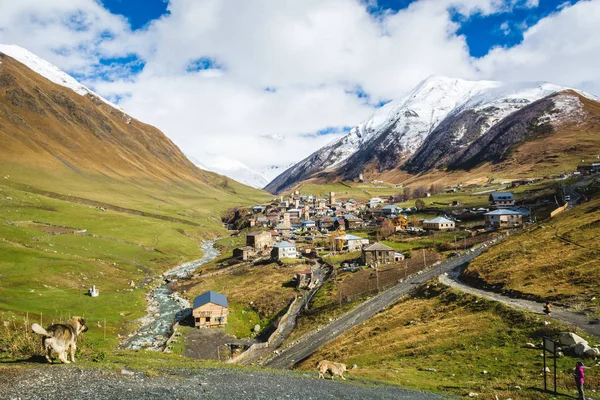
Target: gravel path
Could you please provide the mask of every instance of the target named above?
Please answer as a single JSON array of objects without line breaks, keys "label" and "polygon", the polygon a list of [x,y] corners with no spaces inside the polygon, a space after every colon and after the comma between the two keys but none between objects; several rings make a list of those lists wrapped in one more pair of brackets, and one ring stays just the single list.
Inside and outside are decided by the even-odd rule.
[{"label": "gravel path", "polygon": [[[451,271],[448,275],[441,275],[438,280],[444,284],[470,294],[499,302],[515,308],[532,312],[544,315],[542,311],[544,304],[528,300],[511,298],[497,293],[486,291],[469,286],[459,280],[460,271]],[[563,308],[552,306],[552,312],[548,319],[551,319],[572,325],[584,331],[600,340],[600,324],[596,323],[592,323],[591,319],[583,314],[570,311]]]},{"label": "gravel path", "polygon": [[402,297],[408,294],[417,285],[432,279],[439,274],[450,271],[470,261],[482,253],[491,243],[479,246],[467,254],[437,265],[419,274],[413,276],[382,293],[361,304],[354,309],[320,329],[307,334],[264,363],[268,367],[279,369],[290,368],[299,362],[308,357],[319,348],[353,327],[365,321],[384,309],[394,304]]},{"label": "gravel path", "polygon": [[337,399],[362,400],[366,399],[399,400],[439,400],[447,397],[426,392],[407,390],[382,384],[368,387],[346,383],[278,373],[220,369],[205,369],[197,371],[181,371],[176,374],[149,378],[142,374],[129,372],[125,375],[108,373],[96,370],[85,370],[63,365],[45,366],[46,367],[0,369],[0,398],[5,399],[45,399],[49,400],[78,399],[94,400],[123,399],[139,400],[160,399],[221,399],[225,400],[240,399],[290,399]]}]

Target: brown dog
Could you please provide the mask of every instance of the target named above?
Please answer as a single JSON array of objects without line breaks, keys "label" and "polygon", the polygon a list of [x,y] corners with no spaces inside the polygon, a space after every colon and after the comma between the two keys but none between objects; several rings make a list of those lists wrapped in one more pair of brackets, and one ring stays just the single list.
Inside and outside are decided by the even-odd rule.
[{"label": "brown dog", "polygon": [[84,333],[88,329],[85,324],[85,320],[81,317],[73,317],[64,324],[54,324],[45,329],[36,323],[32,324],[32,330],[36,333],[42,335],[42,341],[46,354],[46,359],[52,364],[51,354],[53,350],[58,354],[58,359],[64,363],[70,363],[66,352],[70,350],[71,361],[75,362],[76,341],[79,334]]},{"label": "brown dog", "polygon": [[317,368],[319,372],[319,378],[325,379],[325,373],[330,372],[332,381],[336,375],[340,377],[344,380],[346,380],[342,374],[347,371],[347,366],[342,363],[338,363],[325,360],[317,362]]}]

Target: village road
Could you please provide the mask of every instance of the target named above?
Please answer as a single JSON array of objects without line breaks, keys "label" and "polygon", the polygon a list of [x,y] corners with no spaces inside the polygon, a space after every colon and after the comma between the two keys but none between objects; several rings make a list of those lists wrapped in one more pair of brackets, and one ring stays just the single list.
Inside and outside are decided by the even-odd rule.
[{"label": "village road", "polygon": [[112,373],[105,371],[86,369],[63,365],[41,365],[37,367],[24,367],[0,368],[0,398],[5,399],[39,399],[52,400],[75,399],[98,400],[126,399],[131,400],[168,399],[203,399],[220,400],[243,399],[248,400],[291,399],[338,399],[361,400],[367,399],[396,400],[439,400],[447,397],[427,392],[408,390],[388,385],[371,383],[367,386],[345,382],[315,379],[318,373],[290,374],[228,369],[203,369],[191,371],[177,371],[171,374],[148,377],[144,374],[131,371]]},{"label": "village road", "polygon": [[[438,280],[444,284],[470,294],[480,297],[500,302],[511,307],[544,315],[543,310],[544,304],[528,300],[511,298],[498,293],[486,291],[472,287],[464,283],[459,280],[460,271],[453,271],[446,275],[441,275]],[[583,314],[567,310],[563,308],[552,306],[552,312],[548,319],[551,319],[572,325],[584,331],[600,340],[600,321],[592,319]]]},{"label": "village road", "polygon": [[358,325],[395,303],[402,297],[410,293],[417,285],[432,279],[437,275],[450,271],[470,261],[479,255],[490,245],[495,241],[483,244],[463,255],[430,268],[421,273],[412,276],[395,286],[360,304],[354,309],[320,329],[307,334],[265,362],[265,366],[277,369],[290,368],[299,362],[308,357],[319,348],[353,327]]}]

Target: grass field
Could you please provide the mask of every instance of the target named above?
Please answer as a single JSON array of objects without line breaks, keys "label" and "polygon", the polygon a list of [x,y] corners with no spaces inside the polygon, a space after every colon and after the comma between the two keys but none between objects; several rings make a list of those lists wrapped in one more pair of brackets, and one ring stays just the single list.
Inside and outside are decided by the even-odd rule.
[{"label": "grass field", "polygon": [[241,338],[250,336],[255,324],[260,324],[263,328],[275,317],[288,306],[298,293],[291,281],[296,273],[309,268],[305,263],[281,267],[276,264],[272,264],[257,266],[244,266],[223,274],[205,277],[201,275],[180,283],[179,290],[185,290],[185,296],[191,299],[205,291],[212,290],[227,295],[230,313],[228,320],[227,332]]},{"label": "grass field", "polygon": [[[200,241],[225,233],[218,215],[232,204],[231,199],[222,203],[217,200],[205,203],[204,209],[193,215],[195,200],[185,199],[187,206],[177,211],[176,203],[164,208],[159,201],[148,211],[183,219],[177,222],[112,210],[49,197],[30,191],[17,189],[4,178],[0,183],[0,319],[22,323],[28,313],[29,321],[47,323],[66,319],[71,315],[84,315],[92,327],[87,334],[89,346],[106,351],[115,348],[119,342],[118,335],[125,335],[135,327],[134,321],[145,313],[146,282],[181,262],[201,258]],[[133,191],[130,202],[117,202],[117,195],[110,203],[129,208],[145,206],[136,199]],[[83,295],[92,284],[100,289],[99,299]],[[100,199],[108,194],[100,190]],[[248,199],[240,199],[235,201],[250,203]],[[106,319],[106,340],[103,338]],[[136,289],[129,286],[132,280]]]},{"label": "grass field", "polygon": [[[498,303],[483,300],[459,293],[438,284],[432,284],[422,288],[414,298],[404,300],[373,318],[347,332],[319,350],[299,366],[299,370],[313,370],[317,361],[324,359],[345,363],[350,366],[356,364],[359,368],[349,371],[350,378],[383,381],[407,387],[430,390],[463,396],[471,392],[479,393],[479,398],[547,399],[548,395],[541,393],[539,388],[543,385],[541,350],[524,348],[527,342],[540,343],[543,335],[554,336],[561,328],[553,324],[545,327],[538,316],[512,310]],[[576,393],[570,372],[574,366],[576,359],[565,357],[558,360],[559,392]],[[592,368],[586,375],[588,388],[600,389],[600,372]]]},{"label": "grass field", "polygon": [[561,214],[555,218],[526,230],[513,236],[501,244],[492,248],[487,252],[473,261],[465,272],[465,277],[475,283],[490,285],[499,290],[510,290],[517,294],[532,296],[541,301],[548,300],[554,303],[566,305],[600,315],[600,304],[597,287],[600,277],[600,247],[597,242],[600,235],[600,199],[596,199]]}]

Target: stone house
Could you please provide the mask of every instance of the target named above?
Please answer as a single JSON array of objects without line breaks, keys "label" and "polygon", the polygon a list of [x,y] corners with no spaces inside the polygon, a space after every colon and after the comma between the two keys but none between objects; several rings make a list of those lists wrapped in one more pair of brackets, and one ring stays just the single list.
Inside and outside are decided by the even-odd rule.
[{"label": "stone house", "polygon": [[194,300],[193,305],[193,310],[194,326],[198,328],[201,327],[212,327],[223,326],[227,324],[228,304],[226,297],[224,295],[211,291],[198,295]]},{"label": "stone house", "polygon": [[307,269],[296,274],[294,279],[296,283],[297,289],[308,289],[312,279],[312,273],[311,269]]},{"label": "stone house", "polygon": [[242,261],[246,261],[251,257],[256,254],[254,248],[249,246],[244,246],[246,247],[237,248],[233,250],[233,258],[237,259],[241,259]]},{"label": "stone house", "polygon": [[364,265],[372,265],[377,262],[381,265],[395,262],[395,253],[394,249],[388,246],[384,245],[380,243],[376,243],[362,249],[362,260]]},{"label": "stone house", "polygon": [[246,245],[251,247],[258,251],[264,250],[272,246],[272,237],[270,233],[266,231],[255,231],[247,235],[246,241]]}]

